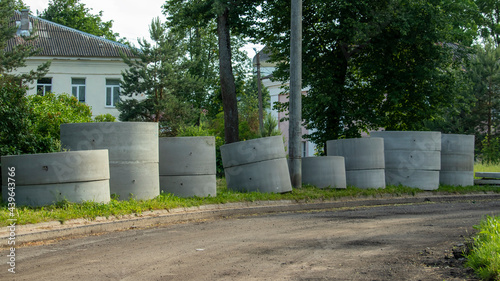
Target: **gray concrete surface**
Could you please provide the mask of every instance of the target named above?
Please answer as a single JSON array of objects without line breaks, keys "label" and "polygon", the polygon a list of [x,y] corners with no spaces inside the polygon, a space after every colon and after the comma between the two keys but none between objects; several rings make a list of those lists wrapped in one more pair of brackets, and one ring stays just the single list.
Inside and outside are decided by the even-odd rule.
[{"label": "gray concrete surface", "polygon": [[203,175],[216,175],[216,169],[215,137],[211,136],[205,137],[177,137],[159,138],[159,170],[160,176]]},{"label": "gray concrete surface", "polygon": [[385,166],[384,143],[382,138],[354,138],[350,139],[344,139],[327,141],[327,156],[341,156],[345,158],[346,184],[349,186],[354,186],[360,188],[385,188],[386,184],[385,174],[384,170]]},{"label": "gray concrete surface", "polygon": [[386,168],[386,184],[396,185],[403,184],[401,185],[427,190],[436,190],[439,186],[439,172],[441,168],[441,132],[407,131],[380,131],[369,133],[373,137],[380,137],[384,139],[385,166]]},{"label": "gray concrete surface", "polygon": [[441,151],[441,137],[442,137],[440,132],[418,131],[379,131],[375,132],[370,132],[370,137],[384,138],[384,150],[407,150],[430,151]]},{"label": "gray concrete surface", "polygon": [[172,137],[159,139],[159,164],[160,186],[161,192],[173,194],[180,197],[190,197],[197,196],[201,197],[212,196],[216,196],[216,164],[215,137],[210,136],[208,137]]},{"label": "gray concrete surface", "polygon": [[34,154],[18,155],[2,156],[2,185],[7,186],[7,167],[15,167],[15,177],[16,185],[20,186],[25,185],[50,184],[103,180],[108,180],[110,176],[109,171],[108,154],[108,150],[96,150],[94,151],[72,151],[52,153]]},{"label": "gray concrete surface", "polygon": [[356,170],[346,171],[346,180],[347,184],[360,188],[366,189],[371,188],[385,188],[386,184],[385,169],[368,169],[366,170]]},{"label": "gray concrete surface", "polygon": [[282,135],[270,137],[260,138],[228,144],[223,145],[220,147],[224,168],[229,167],[227,168],[248,164],[270,160],[286,158]]},{"label": "gray concrete surface", "polygon": [[[107,150],[95,150],[93,151],[73,151],[54,153],[7,156],[2,156],[2,197],[4,202],[8,201],[10,192],[14,192],[17,206],[38,206],[49,205],[64,200],[77,203],[85,201],[92,201],[106,203],[110,201],[110,187],[109,182],[110,176]],[[9,190],[7,182],[9,178],[14,185],[14,190]],[[15,168],[13,177],[7,176],[10,168]]]},{"label": "gray concrete surface", "polygon": [[282,136],[269,137],[254,139],[223,145],[220,148],[228,190],[229,189],[239,191],[249,191],[284,193],[292,190],[290,175],[283,142]]},{"label": "gray concrete surface", "polygon": [[450,134],[442,134],[441,162],[440,179],[440,184],[459,186],[469,186],[474,184],[474,147],[475,137],[472,135]]},{"label": "gray concrete surface", "polygon": [[322,156],[320,157],[306,157],[302,158],[302,183],[306,184],[310,184],[320,188],[324,188],[329,187],[342,189],[347,187],[346,182],[345,162],[344,157],[338,156]]},{"label": "gray concrete surface", "polygon": [[341,156],[345,158],[346,171],[357,170],[380,169],[384,169],[385,167],[384,145],[383,138],[354,138],[350,139],[343,139],[327,141],[327,156]]},{"label": "gray concrete surface", "polygon": [[159,179],[159,171],[158,164],[159,160],[158,145],[158,124],[150,122],[100,122],[96,123],[83,123],[61,124],[61,143],[63,148],[76,151],[85,150],[108,149],[109,153],[110,179],[110,193],[118,195],[120,200],[127,200],[132,197],[141,200],[152,199],[160,194]]},{"label": "gray concrete surface", "polygon": [[176,196],[184,198],[196,196],[200,197],[215,196],[217,195],[216,180],[216,175],[196,175],[174,176],[160,176],[160,184],[161,192],[174,194]]}]

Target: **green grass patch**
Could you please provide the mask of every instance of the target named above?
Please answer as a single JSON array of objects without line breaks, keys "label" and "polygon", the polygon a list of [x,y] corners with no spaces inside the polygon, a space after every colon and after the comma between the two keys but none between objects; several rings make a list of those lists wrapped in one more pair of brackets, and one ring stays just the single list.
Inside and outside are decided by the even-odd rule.
[{"label": "green grass patch", "polygon": [[500,165],[481,164],[481,163],[476,162],[474,165],[474,172],[500,172]]},{"label": "green grass patch", "polygon": [[466,265],[472,268],[479,277],[484,280],[500,280],[500,217],[493,217],[487,216],[485,219],[481,220],[480,225],[473,227],[480,232],[475,236],[472,249],[467,256],[467,261]]},{"label": "green grass patch", "polygon": [[[222,204],[236,202],[273,201],[278,200],[291,200],[297,202],[309,202],[321,200],[336,200],[342,198],[358,198],[362,197],[375,198],[383,196],[412,196],[425,191],[415,188],[389,185],[384,189],[363,189],[352,187],[345,189],[320,189],[306,184],[301,188],[295,189],[291,192],[282,194],[251,192],[246,193],[227,190],[225,179],[217,179],[217,197],[208,197],[180,198],[167,193],[150,200],[136,200],[120,201],[113,199],[107,204],[91,202],[87,202],[79,204],[63,201],[49,206],[37,207],[16,206],[14,217],[10,217],[6,202],[0,205],[0,226],[7,226],[9,218],[15,218],[18,225],[52,221],[58,221],[63,222],[71,219],[84,218],[92,220],[98,217],[118,217],[131,214],[139,214],[145,211],[156,210],[169,210],[174,208],[199,206],[213,204]],[[452,186],[442,186],[433,192],[438,193],[461,194],[475,192],[500,192],[500,188],[485,186],[456,187]]]}]

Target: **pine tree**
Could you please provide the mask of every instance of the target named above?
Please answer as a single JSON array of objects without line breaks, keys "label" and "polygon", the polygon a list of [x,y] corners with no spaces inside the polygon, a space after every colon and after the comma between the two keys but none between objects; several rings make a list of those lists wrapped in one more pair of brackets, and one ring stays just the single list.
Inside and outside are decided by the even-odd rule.
[{"label": "pine tree", "polygon": [[136,121],[159,122],[161,136],[175,136],[179,128],[184,125],[193,125],[198,118],[199,108],[191,103],[190,94],[194,88],[198,88],[197,84],[200,80],[188,74],[188,65],[185,59],[185,47],[182,36],[176,33],[168,31],[158,18],[152,21],[150,28],[150,34],[153,44],[143,40],[139,40],[140,50],[132,49],[135,57],[121,56],[130,69],[122,73],[123,81],[121,88],[121,95],[132,97],[144,95],[145,99],[141,100],[133,99],[124,99],[116,105],[120,113],[120,121]]}]

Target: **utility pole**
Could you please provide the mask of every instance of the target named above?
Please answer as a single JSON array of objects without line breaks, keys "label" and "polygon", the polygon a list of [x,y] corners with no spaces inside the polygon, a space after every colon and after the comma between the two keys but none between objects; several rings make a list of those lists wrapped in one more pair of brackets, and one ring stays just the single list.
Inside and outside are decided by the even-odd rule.
[{"label": "utility pole", "polygon": [[263,104],[262,95],[261,80],[260,61],[260,52],[258,52],[254,47],[254,51],[257,53],[256,56],[257,78],[258,92],[258,96],[259,116],[259,131],[262,135],[264,129],[263,122]]},{"label": "utility pole", "polygon": [[301,125],[302,117],[301,111],[302,107],[302,96],[301,92],[302,88],[302,7],[302,0],[291,0],[291,34],[290,73],[290,84],[289,107],[289,156],[291,183],[293,187],[298,188],[302,187],[302,167],[301,163],[302,151],[302,147],[301,143],[302,135]]}]

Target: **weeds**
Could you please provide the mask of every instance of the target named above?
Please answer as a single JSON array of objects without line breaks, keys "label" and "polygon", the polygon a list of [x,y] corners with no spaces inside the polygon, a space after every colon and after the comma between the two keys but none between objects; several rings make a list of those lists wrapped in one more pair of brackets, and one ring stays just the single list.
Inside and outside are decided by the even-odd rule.
[{"label": "weeds", "polygon": [[481,220],[480,225],[473,227],[480,232],[474,237],[474,241],[472,249],[467,256],[467,261],[466,265],[472,268],[479,277],[484,280],[500,280],[500,217],[493,217],[487,216],[485,219]]}]

